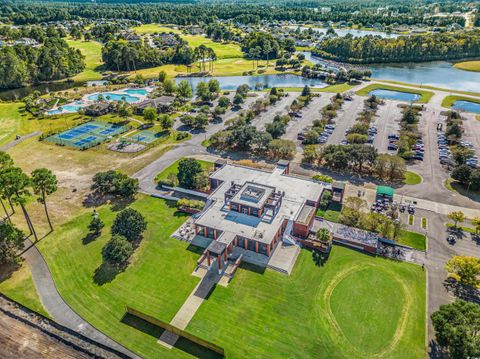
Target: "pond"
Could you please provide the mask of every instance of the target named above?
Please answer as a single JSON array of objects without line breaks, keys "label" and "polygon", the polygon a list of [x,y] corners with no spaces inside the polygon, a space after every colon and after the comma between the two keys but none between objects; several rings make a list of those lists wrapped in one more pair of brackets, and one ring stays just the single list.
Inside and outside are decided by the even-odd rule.
[{"label": "pond", "polygon": [[466,111],[475,113],[480,114],[480,103],[472,102],[470,101],[458,100],[457,99],[452,106],[453,109]]},{"label": "pond", "polygon": [[372,91],[371,92],[370,90],[369,95],[375,95],[375,96],[383,99],[396,100],[402,101],[413,102],[419,100],[421,96],[419,94],[407,92],[403,92],[383,89],[377,89]]},{"label": "pond", "polygon": [[[383,38],[396,38],[400,36],[405,36],[405,35],[394,33],[388,33],[383,31],[371,30],[346,29],[340,28],[335,28],[334,31],[338,36],[343,37],[349,34],[355,37],[364,37],[369,35],[374,36],[379,36]],[[317,27],[312,27],[312,29],[324,35],[327,31],[327,28]],[[309,27],[299,26],[289,26],[289,28],[294,29],[299,28],[303,31],[304,30],[309,29]]]},{"label": "pond", "polygon": [[235,90],[239,85],[248,84],[250,88],[255,89],[257,85],[267,88],[276,87],[295,87],[300,88],[307,85],[313,88],[322,88],[328,85],[320,79],[314,79],[304,78],[298,75],[286,74],[272,74],[270,75],[261,75],[255,76],[251,75],[247,76],[235,76],[213,77],[179,77],[175,78],[176,83],[185,80],[195,89],[199,82],[207,82],[213,79],[219,80],[222,91],[223,90]]}]

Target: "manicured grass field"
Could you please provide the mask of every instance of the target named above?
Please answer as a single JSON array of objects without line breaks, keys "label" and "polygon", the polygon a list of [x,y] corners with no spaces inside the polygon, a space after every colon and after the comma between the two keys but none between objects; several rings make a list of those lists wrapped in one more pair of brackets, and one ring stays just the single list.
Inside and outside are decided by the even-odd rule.
[{"label": "manicured grass field", "polygon": [[49,316],[39,298],[32,278],[32,274],[30,268],[27,263],[23,262],[21,266],[13,272],[9,278],[2,281],[0,281],[0,292],[10,298],[20,303],[30,309],[47,317]]},{"label": "manicured grass field", "polygon": [[218,59],[235,58],[243,58],[243,53],[239,45],[232,43],[226,43],[216,42],[202,35],[182,35],[182,38],[188,42],[191,47],[197,47],[201,45],[204,45],[213,49],[216,54]]},{"label": "manicured grass field", "polygon": [[135,27],[132,29],[136,32],[140,34],[141,33],[149,34],[156,33],[172,33],[181,34],[181,30],[175,29],[171,27],[165,26],[158,24],[142,24],[141,26]]},{"label": "manicured grass field", "polygon": [[422,177],[416,173],[414,172],[408,171],[405,173],[404,184],[409,185],[413,185],[420,184],[422,181]]},{"label": "manicured grass field", "polygon": [[455,101],[467,101],[476,103],[480,103],[480,98],[476,99],[474,98],[456,95],[447,95],[442,101],[442,107],[449,108],[451,108]]},{"label": "manicured grass field", "polygon": [[480,72],[480,61],[464,61],[466,62],[461,62],[454,64],[453,68],[454,67],[458,69],[467,71]]},{"label": "manicured grass field", "polygon": [[335,245],[325,266],[315,266],[310,252],[302,250],[292,274],[288,276],[269,270],[263,272],[241,268],[227,288],[217,286],[207,301],[203,303],[186,330],[225,347],[227,358],[367,358],[371,357],[386,358],[423,358],[425,354],[425,274],[418,266],[376,258]]},{"label": "manicured grass field", "polygon": [[432,96],[433,96],[433,92],[417,89],[411,89],[402,87],[394,86],[383,84],[371,84],[364,87],[356,92],[357,95],[364,96],[368,96],[371,91],[379,89],[389,90],[401,92],[412,93],[420,95],[422,97],[416,102],[423,103],[428,103]]},{"label": "manicured grass field", "polygon": [[396,241],[400,244],[406,245],[418,250],[426,250],[426,236],[423,234],[416,232],[406,230],[402,230],[399,237]]},{"label": "manicured grass field", "polygon": [[89,41],[71,40],[71,39],[66,42],[71,46],[80,50],[85,57],[85,61],[86,67],[84,71],[73,77],[73,80],[81,82],[88,81],[101,80],[102,78],[100,71],[100,67],[101,67],[103,63],[101,54],[102,44],[96,41]]},{"label": "manicured grass field", "polygon": [[25,134],[23,127],[22,115],[19,110],[23,107],[23,103],[0,103],[0,146],[4,145],[13,140],[17,134]]},{"label": "manicured grass field", "polygon": [[[178,167],[180,160],[181,159],[179,159],[160,173],[155,177],[155,181],[157,182],[164,179],[168,178],[168,176],[173,173],[175,176],[178,172]],[[213,163],[208,161],[198,160],[196,160],[200,163],[203,170],[206,171],[213,169]]]},{"label": "manicured grass field", "polygon": [[116,213],[107,205],[97,209],[101,218],[106,224],[101,237],[90,242],[85,239],[88,232],[87,226],[91,218],[91,213],[86,213],[61,226],[50,236],[41,241],[38,246],[45,258],[53,275],[56,285],[65,301],[84,318],[109,336],[146,358],[177,358],[188,357],[178,349],[168,350],[158,344],[156,338],[122,322],[126,304],[140,309],[148,314],[166,321],[171,320],[199,279],[191,275],[199,255],[196,251],[187,250],[188,244],[168,237],[186,219],[186,215],[176,212],[175,205],[153,197],[139,196],[139,199],[130,206],[141,212],[148,222],[148,227],[141,245],[137,248],[130,264],[126,270],[115,277],[102,265],[101,250],[110,237],[110,227]]}]

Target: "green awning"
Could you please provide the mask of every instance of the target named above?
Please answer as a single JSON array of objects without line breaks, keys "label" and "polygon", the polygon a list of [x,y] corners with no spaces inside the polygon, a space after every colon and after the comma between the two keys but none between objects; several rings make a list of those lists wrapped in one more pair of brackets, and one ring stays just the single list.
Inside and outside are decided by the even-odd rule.
[{"label": "green awning", "polygon": [[379,196],[384,196],[393,197],[394,193],[394,189],[392,187],[386,186],[377,186],[376,195]]}]

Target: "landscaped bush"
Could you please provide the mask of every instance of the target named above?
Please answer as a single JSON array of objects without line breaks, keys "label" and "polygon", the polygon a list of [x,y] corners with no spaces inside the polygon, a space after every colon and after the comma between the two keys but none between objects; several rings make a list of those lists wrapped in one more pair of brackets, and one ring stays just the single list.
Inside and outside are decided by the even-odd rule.
[{"label": "landscaped bush", "polygon": [[102,251],[102,256],[105,261],[111,264],[116,266],[120,266],[126,264],[128,260],[133,253],[133,247],[131,243],[123,236],[119,235],[113,235],[111,239],[104,247]]},{"label": "landscaped bush", "polygon": [[170,187],[174,187],[178,186],[178,180],[176,174],[172,173],[170,173],[167,177],[167,178],[160,179],[158,182],[159,185],[163,187],[165,186]]},{"label": "landscaped bush", "polygon": [[133,242],[139,240],[147,227],[147,223],[145,219],[141,213],[131,208],[127,208],[118,213],[115,219],[111,230],[113,235],[117,234],[123,236],[128,240]]},{"label": "landscaped bush", "polygon": [[180,208],[188,208],[202,210],[205,206],[205,202],[196,200],[191,200],[184,198],[183,198],[177,201],[177,207]]}]

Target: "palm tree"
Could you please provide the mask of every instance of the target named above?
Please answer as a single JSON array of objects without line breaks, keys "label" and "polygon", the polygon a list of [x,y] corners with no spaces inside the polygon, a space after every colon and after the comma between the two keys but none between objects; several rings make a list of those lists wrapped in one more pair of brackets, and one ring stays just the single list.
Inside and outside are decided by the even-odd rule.
[{"label": "palm tree", "polygon": [[[12,167],[13,165],[13,161],[9,155],[5,152],[0,152],[0,173],[6,169]],[[15,213],[15,212],[10,200],[9,201],[10,205],[12,209],[12,213],[10,214],[7,209],[2,199],[7,199],[3,192],[4,187],[1,182],[1,174],[0,176],[0,203],[6,215],[7,219],[7,220],[11,222],[10,215]]]},{"label": "palm tree", "polygon": [[43,205],[48,223],[50,227],[50,231],[53,232],[53,228],[48,211],[47,206],[46,200],[46,196],[54,193],[57,189],[57,179],[55,175],[49,170],[45,168],[41,168],[33,171],[32,174],[32,186],[35,194],[40,195],[39,200]]},{"label": "palm tree", "polygon": [[4,195],[12,199],[14,204],[20,205],[31,234],[33,234],[36,242],[38,239],[37,235],[28,213],[25,207],[27,197],[30,196],[30,192],[27,188],[31,186],[31,180],[19,167],[11,167],[2,171],[0,181],[2,185]]}]

